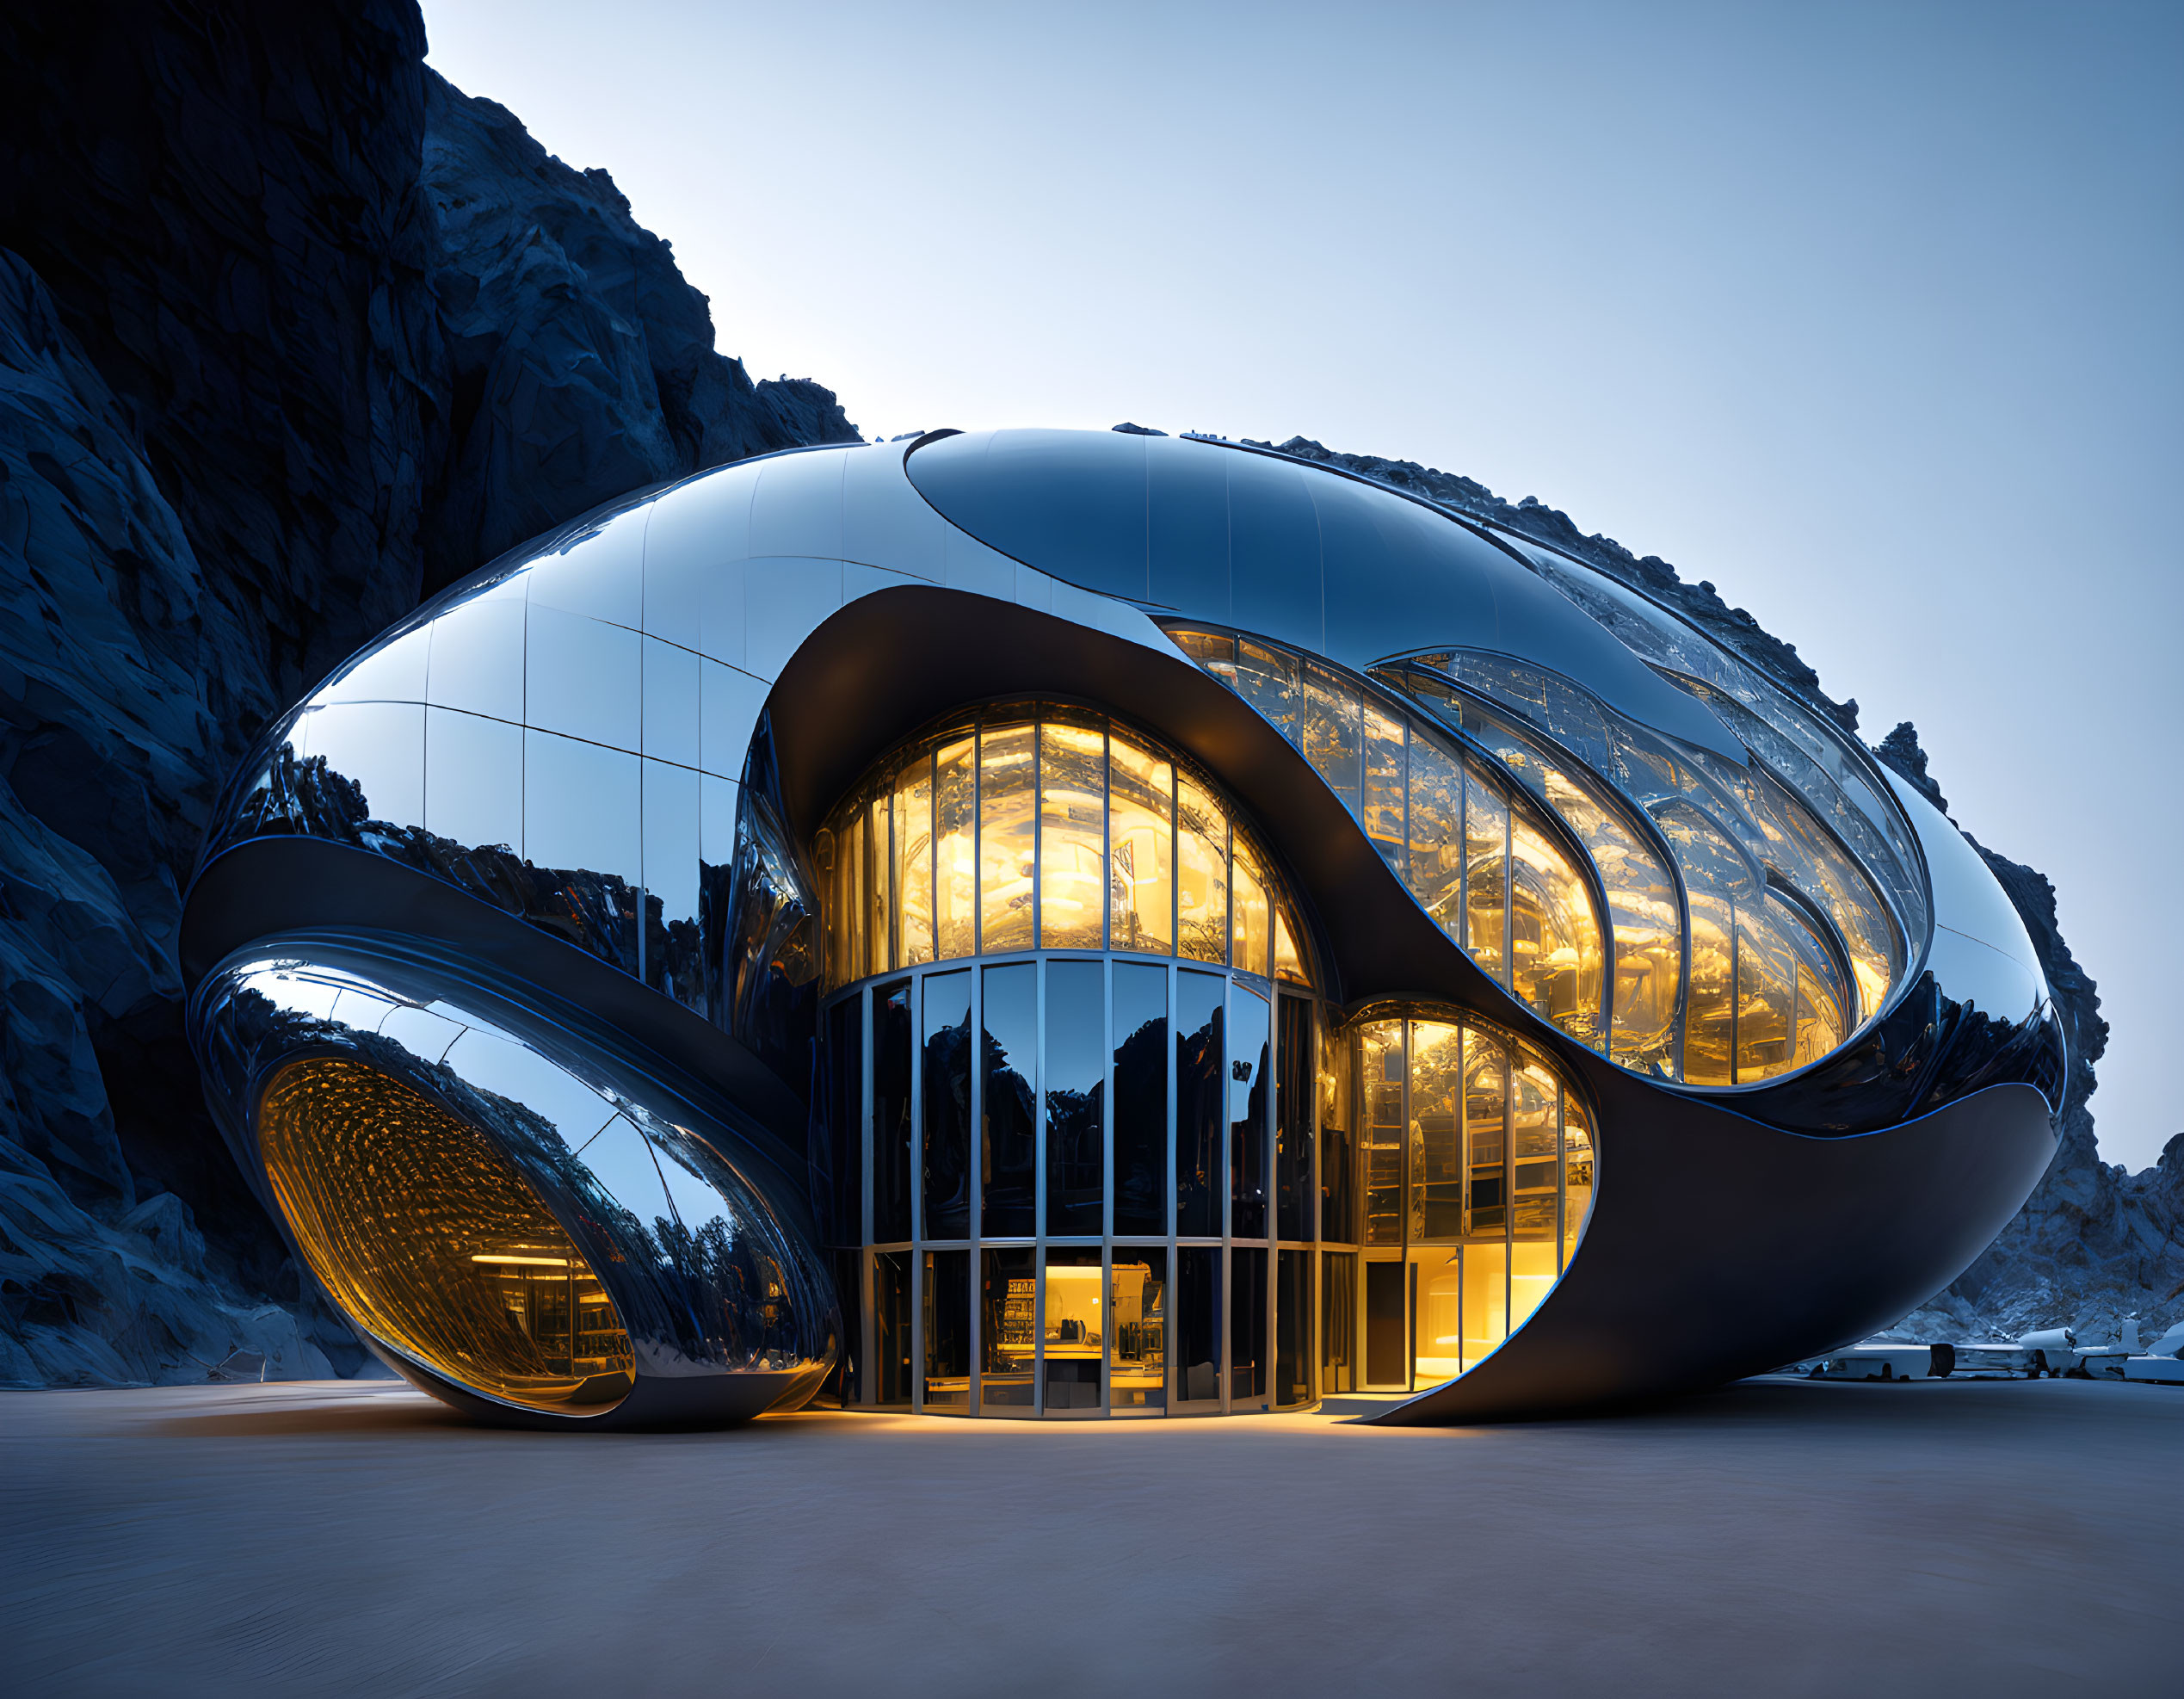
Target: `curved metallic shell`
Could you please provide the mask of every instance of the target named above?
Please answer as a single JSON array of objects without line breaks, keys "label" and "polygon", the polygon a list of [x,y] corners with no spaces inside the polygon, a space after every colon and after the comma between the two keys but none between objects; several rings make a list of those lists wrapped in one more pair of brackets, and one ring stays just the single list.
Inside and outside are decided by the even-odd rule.
[{"label": "curved metallic shell", "polygon": [[[2064,1064],[2058,1026],[2022,922],[1962,835],[1856,748],[1671,615],[1582,566],[1324,468],[1212,442],[1089,433],[1004,432],[773,455],[637,495],[540,538],[418,610],[270,728],[218,808],[183,921],[193,1033],[227,1135],[250,1172],[252,1091],[277,1060],[321,1047],[355,1051],[493,1132],[577,1234],[590,1184],[577,1158],[501,1128],[461,1071],[389,1036],[431,1016],[497,1036],[621,1115],[660,1161],[790,1275],[795,1322],[780,1340],[724,1325],[659,1248],[620,1237],[621,1304],[646,1352],[620,1421],[730,1416],[795,1402],[830,1360],[830,1273],[811,1243],[805,1169],[815,1060],[811,839],[834,802],[879,754],[932,717],[996,697],[1077,699],[1136,719],[1212,771],[1260,823],[1307,907],[1326,997],[1349,1007],[1404,998],[1471,1010],[1533,1041],[1595,1097],[1600,1181],[1589,1226],[1560,1283],[1501,1350],[1392,1419],[1463,1419],[1626,1397],[1752,1371],[1857,1337],[1946,1285],[2014,1213],[2050,1158]],[[1603,713],[1718,771],[1801,795],[1890,905],[1898,955],[1885,994],[1829,1055],[1760,1083],[1712,1089],[1641,1074],[1539,1016],[1437,926],[1299,741],[1177,646],[1178,623],[1256,634],[1393,701],[1482,760],[1491,751],[1404,679],[1425,676],[1581,765],[1594,758],[1492,689],[1496,665],[1570,680]],[[1605,764],[1585,766],[1641,833],[1655,820]],[[331,985],[374,1021],[332,1020],[302,984]]]}]

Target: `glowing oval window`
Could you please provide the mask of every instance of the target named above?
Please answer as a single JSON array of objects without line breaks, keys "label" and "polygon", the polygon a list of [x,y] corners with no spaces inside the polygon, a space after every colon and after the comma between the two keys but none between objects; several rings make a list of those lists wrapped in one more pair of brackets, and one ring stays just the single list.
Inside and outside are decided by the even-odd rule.
[{"label": "glowing oval window", "polygon": [[454,1382],[512,1405],[569,1413],[595,1413],[619,1402],[634,1384],[632,1345],[611,1300],[578,1250],[538,1195],[482,1134],[427,1098],[368,1066],[324,1057],[296,1062],[278,1072],[260,1103],[259,1146],[277,1200],[312,1271],[356,1325]]}]

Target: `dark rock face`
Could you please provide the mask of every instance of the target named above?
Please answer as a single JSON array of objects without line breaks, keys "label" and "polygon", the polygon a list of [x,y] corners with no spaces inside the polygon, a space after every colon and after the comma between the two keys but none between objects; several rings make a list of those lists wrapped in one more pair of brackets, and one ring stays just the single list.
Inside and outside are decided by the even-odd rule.
[{"label": "dark rock face", "polygon": [[428,71],[415,0],[367,0],[342,9],[27,4],[0,15],[0,1384],[201,1379],[222,1363],[292,1375],[356,1372],[366,1360],[346,1328],[308,1292],[206,1117],[182,1029],[173,938],[211,795],[266,719],[421,598],[504,548],[627,489],[771,448],[856,437],[830,392],[808,381],[756,385],[714,349],[707,308],[602,172],[576,172],[545,153],[501,108],[466,98]]},{"label": "dark rock face", "polygon": [[464,95],[428,70],[422,187],[436,219],[440,245],[432,279],[445,331],[453,443],[428,542],[429,587],[435,590],[565,518],[635,488],[768,451],[808,443],[856,440],[830,392],[804,380],[754,385],[739,361],[716,354],[706,299],[681,277],[669,244],[640,227],[605,170],[575,171],[546,152],[503,107]]}]

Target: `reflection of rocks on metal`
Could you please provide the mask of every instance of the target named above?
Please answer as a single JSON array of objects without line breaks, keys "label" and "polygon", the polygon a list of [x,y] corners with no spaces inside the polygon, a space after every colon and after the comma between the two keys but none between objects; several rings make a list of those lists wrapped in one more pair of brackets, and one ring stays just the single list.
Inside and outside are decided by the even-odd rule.
[{"label": "reflection of rocks on metal", "polygon": [[[831,393],[805,380],[759,383],[715,349],[707,307],[602,171],[577,172],[544,152],[501,107],[463,96],[425,68],[423,22],[408,0],[367,0],[301,24],[231,5],[148,15],[118,32],[98,10],[29,1],[0,10],[0,52],[18,77],[0,114],[0,995],[8,1011],[0,1123],[0,1383],[65,1384],[194,1380],[242,1349],[265,1355],[268,1377],[359,1372],[367,1362],[344,1326],[309,1294],[206,1119],[182,1030],[173,948],[180,899],[213,791],[266,719],[367,637],[491,552],[639,484],[785,446],[855,439]],[[560,885],[540,905],[573,929],[635,928],[629,893]],[[487,854],[471,852],[456,882],[513,908],[528,889]]]}]

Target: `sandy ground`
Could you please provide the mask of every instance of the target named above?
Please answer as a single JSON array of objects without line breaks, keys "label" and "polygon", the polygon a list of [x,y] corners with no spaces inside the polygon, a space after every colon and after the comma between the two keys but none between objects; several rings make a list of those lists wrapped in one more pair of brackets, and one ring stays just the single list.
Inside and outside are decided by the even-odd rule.
[{"label": "sandy ground", "polygon": [[1043,1426],[876,1416],[807,1415],[710,1435],[574,1436],[485,1431],[400,1386],[307,1385],[0,1394],[0,1685],[11,1693],[281,1692],[645,1694],[1095,1695],[1418,1691],[1473,1694],[2184,1693],[2184,1390],[2050,1381],[1841,1386],[1759,1381],[1622,1418],[1446,1430],[1381,1430],[1317,1416]]}]

